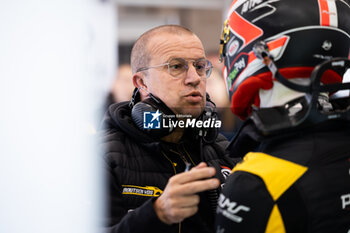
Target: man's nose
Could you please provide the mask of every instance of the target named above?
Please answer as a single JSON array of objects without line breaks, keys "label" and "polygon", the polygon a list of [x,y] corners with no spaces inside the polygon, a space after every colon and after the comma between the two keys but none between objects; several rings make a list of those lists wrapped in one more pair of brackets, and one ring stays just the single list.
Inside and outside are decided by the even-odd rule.
[{"label": "man's nose", "polygon": [[185,82],[186,85],[197,85],[201,82],[202,78],[197,72],[194,66],[192,65],[194,64],[189,64],[189,67],[186,73]]}]

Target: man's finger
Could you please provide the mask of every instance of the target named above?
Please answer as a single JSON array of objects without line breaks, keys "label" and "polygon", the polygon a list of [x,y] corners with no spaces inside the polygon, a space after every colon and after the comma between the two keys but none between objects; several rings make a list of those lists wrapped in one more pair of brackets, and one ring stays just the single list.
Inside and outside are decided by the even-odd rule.
[{"label": "man's finger", "polygon": [[207,167],[207,164],[204,162],[199,163],[197,166],[196,166],[191,169],[192,170],[196,169],[201,168]]},{"label": "man's finger", "polygon": [[197,180],[206,179],[204,178],[209,178],[215,175],[216,171],[215,168],[211,167],[205,167],[201,168],[193,169],[188,172],[181,173],[170,178],[169,182],[170,182],[173,184],[182,184],[190,182]]},{"label": "man's finger", "polygon": [[191,182],[181,185],[181,189],[183,190],[178,190],[184,195],[189,195],[201,192],[218,188],[220,184],[220,181],[216,178],[211,178],[213,179],[200,180]]}]

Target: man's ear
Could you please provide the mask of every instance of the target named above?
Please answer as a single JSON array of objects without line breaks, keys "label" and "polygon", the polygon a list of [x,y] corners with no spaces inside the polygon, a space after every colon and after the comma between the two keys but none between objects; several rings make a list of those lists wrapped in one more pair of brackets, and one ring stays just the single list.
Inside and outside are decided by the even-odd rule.
[{"label": "man's ear", "polygon": [[137,88],[138,88],[141,95],[141,100],[147,98],[148,94],[149,94],[147,86],[145,80],[145,76],[142,74],[138,72],[133,75],[133,85]]}]

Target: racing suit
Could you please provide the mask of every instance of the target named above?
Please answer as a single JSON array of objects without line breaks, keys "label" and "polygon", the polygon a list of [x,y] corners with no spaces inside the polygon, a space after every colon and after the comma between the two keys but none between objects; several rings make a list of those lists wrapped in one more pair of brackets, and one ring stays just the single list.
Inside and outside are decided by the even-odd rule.
[{"label": "racing suit", "polygon": [[308,129],[289,131],[269,137],[261,135],[249,119],[244,125],[239,134],[231,143],[229,147],[232,155],[240,156],[246,153],[243,162],[234,167],[233,172],[228,178],[218,202],[216,225],[216,233],[242,232],[246,233],[266,233],[279,232],[296,233],[311,232],[324,233],[329,232],[350,233],[350,124],[345,122],[326,122]]}]

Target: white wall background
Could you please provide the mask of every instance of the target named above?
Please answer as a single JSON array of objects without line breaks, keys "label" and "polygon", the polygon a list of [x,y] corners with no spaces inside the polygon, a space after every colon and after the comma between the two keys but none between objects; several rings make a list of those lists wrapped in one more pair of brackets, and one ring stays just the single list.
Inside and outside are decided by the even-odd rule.
[{"label": "white wall background", "polygon": [[32,0],[0,2],[0,217],[0,233],[92,233],[97,231],[98,218],[103,210],[101,202],[102,182],[99,169],[100,160],[90,129],[95,120],[94,113],[115,73],[115,11],[112,3],[108,1],[86,0],[54,0],[48,1]]}]

